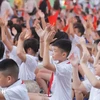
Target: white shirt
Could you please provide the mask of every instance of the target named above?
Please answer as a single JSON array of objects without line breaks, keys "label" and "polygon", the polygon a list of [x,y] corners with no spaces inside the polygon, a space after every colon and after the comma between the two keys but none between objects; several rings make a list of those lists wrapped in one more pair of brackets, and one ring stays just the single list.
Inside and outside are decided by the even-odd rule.
[{"label": "white shirt", "polygon": [[10,16],[14,14],[12,9],[8,1],[4,0],[1,5],[0,14],[0,16],[3,16],[5,14],[6,10],[9,10]]},{"label": "white shirt", "polygon": [[[87,90],[88,93],[90,90],[90,95],[89,100],[99,100],[100,98],[100,89],[94,88],[89,81],[84,81],[83,83]],[[100,80],[100,77],[96,76],[97,79]]]},{"label": "white shirt", "polygon": [[17,47],[15,46],[13,46],[12,50],[9,54],[9,57],[15,61],[18,65],[19,67],[21,65],[22,61],[21,60],[17,55]]},{"label": "white shirt", "polygon": [[53,88],[54,86],[53,93],[52,97],[49,98],[49,100],[72,100],[71,93],[72,89],[71,88],[71,80],[72,72],[72,68],[71,63],[70,65],[68,60],[63,62],[62,62],[58,64],[56,64],[55,68],[56,66],[56,70],[53,85],[54,85]]},{"label": "white shirt", "polygon": [[6,100],[29,100],[28,94],[27,90],[25,86],[22,82],[23,81],[19,80],[12,85],[7,88],[2,88],[2,93],[4,96]]},{"label": "white shirt", "polygon": [[35,79],[35,75],[34,72],[36,68],[38,65],[38,63],[36,57],[26,54],[26,62],[22,62],[21,66],[20,67],[19,78],[23,80],[34,80]]}]

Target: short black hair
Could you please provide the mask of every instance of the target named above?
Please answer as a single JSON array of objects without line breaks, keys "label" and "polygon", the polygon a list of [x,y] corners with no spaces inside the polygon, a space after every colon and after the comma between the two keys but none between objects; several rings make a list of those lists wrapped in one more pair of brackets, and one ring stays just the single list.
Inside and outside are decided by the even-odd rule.
[{"label": "short black hair", "polygon": [[78,22],[77,22],[74,24],[74,28],[77,28],[78,30],[81,34],[81,36],[84,35],[85,29],[83,25],[84,24],[82,24]]},{"label": "short black hair", "polygon": [[4,44],[0,41],[0,59],[2,59],[4,54],[5,48]]},{"label": "short black hair", "polygon": [[12,28],[14,27],[16,30],[18,34],[19,32],[19,35],[22,31],[22,26],[18,24],[14,24],[13,23]]},{"label": "short black hair", "polygon": [[71,50],[72,46],[72,44],[70,40],[68,39],[61,39],[56,41],[51,45],[54,46],[55,46],[63,50],[67,53],[67,57],[68,56]]},{"label": "short black hair", "polygon": [[27,49],[31,48],[34,52],[35,53],[37,53],[39,48],[39,44],[38,40],[34,38],[31,38],[24,41],[24,49],[27,54]]},{"label": "short black hair", "polygon": [[75,16],[75,18],[76,18],[78,23],[81,23],[81,20],[79,16]]},{"label": "short black hair", "polygon": [[5,59],[1,61],[0,64],[0,72],[2,72],[4,76],[10,76],[14,78],[16,81],[18,79],[19,69],[19,68],[17,64],[14,60],[10,59]]},{"label": "short black hair", "polygon": [[30,29],[33,36],[33,37],[39,41],[39,37],[36,32],[35,29],[35,27],[31,27]]},{"label": "short black hair", "polygon": [[55,36],[54,38],[57,38],[57,40],[62,39],[69,39],[69,38],[68,34],[62,31],[58,30],[58,31]]}]

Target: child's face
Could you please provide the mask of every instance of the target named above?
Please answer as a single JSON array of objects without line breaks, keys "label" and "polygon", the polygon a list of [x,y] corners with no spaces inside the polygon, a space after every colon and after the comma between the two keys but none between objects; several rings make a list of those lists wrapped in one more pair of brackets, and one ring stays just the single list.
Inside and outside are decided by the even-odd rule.
[{"label": "child's face", "polygon": [[52,56],[54,60],[62,61],[65,57],[66,59],[67,54],[64,52],[63,51],[63,50],[55,46],[53,46],[52,49],[53,53],[52,51]]},{"label": "child's face", "polygon": [[4,73],[0,72],[0,86],[3,88],[10,86],[9,85],[8,77],[2,74]]},{"label": "child's face", "polygon": [[99,76],[100,76],[100,59],[97,64],[94,66],[95,70],[95,74]]}]

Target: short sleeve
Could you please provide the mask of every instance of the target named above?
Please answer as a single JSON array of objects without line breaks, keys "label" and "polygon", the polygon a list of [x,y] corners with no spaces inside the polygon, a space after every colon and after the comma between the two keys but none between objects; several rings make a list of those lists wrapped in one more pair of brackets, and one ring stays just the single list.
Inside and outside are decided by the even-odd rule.
[{"label": "short sleeve", "polygon": [[13,89],[9,89],[7,90],[2,92],[6,100],[23,100],[25,97],[25,100],[29,100],[28,97],[27,90],[20,87],[21,88],[18,87]]},{"label": "short sleeve", "polygon": [[17,55],[17,47],[15,46],[13,46],[13,48],[9,55],[10,55],[11,60],[12,59],[20,66],[22,62],[21,60]]},{"label": "short sleeve", "polygon": [[27,65],[29,70],[32,71],[38,66],[38,63],[36,57],[34,57],[30,55],[26,54],[26,60],[25,64]]},{"label": "short sleeve", "polygon": [[82,82],[85,87],[88,93],[89,91],[90,93],[92,86],[88,79],[86,79],[86,80]]},{"label": "short sleeve", "polygon": [[72,65],[70,64],[65,63],[67,64],[57,64],[56,69],[56,74],[59,75],[64,76],[70,74],[72,74]]}]

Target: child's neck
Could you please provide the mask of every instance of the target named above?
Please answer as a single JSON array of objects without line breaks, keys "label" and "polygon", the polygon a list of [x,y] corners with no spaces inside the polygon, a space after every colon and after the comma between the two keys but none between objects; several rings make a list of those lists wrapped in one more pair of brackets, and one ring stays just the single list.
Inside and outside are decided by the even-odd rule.
[{"label": "child's neck", "polygon": [[59,60],[59,63],[63,62],[69,59],[67,58],[63,58],[65,59]]}]

